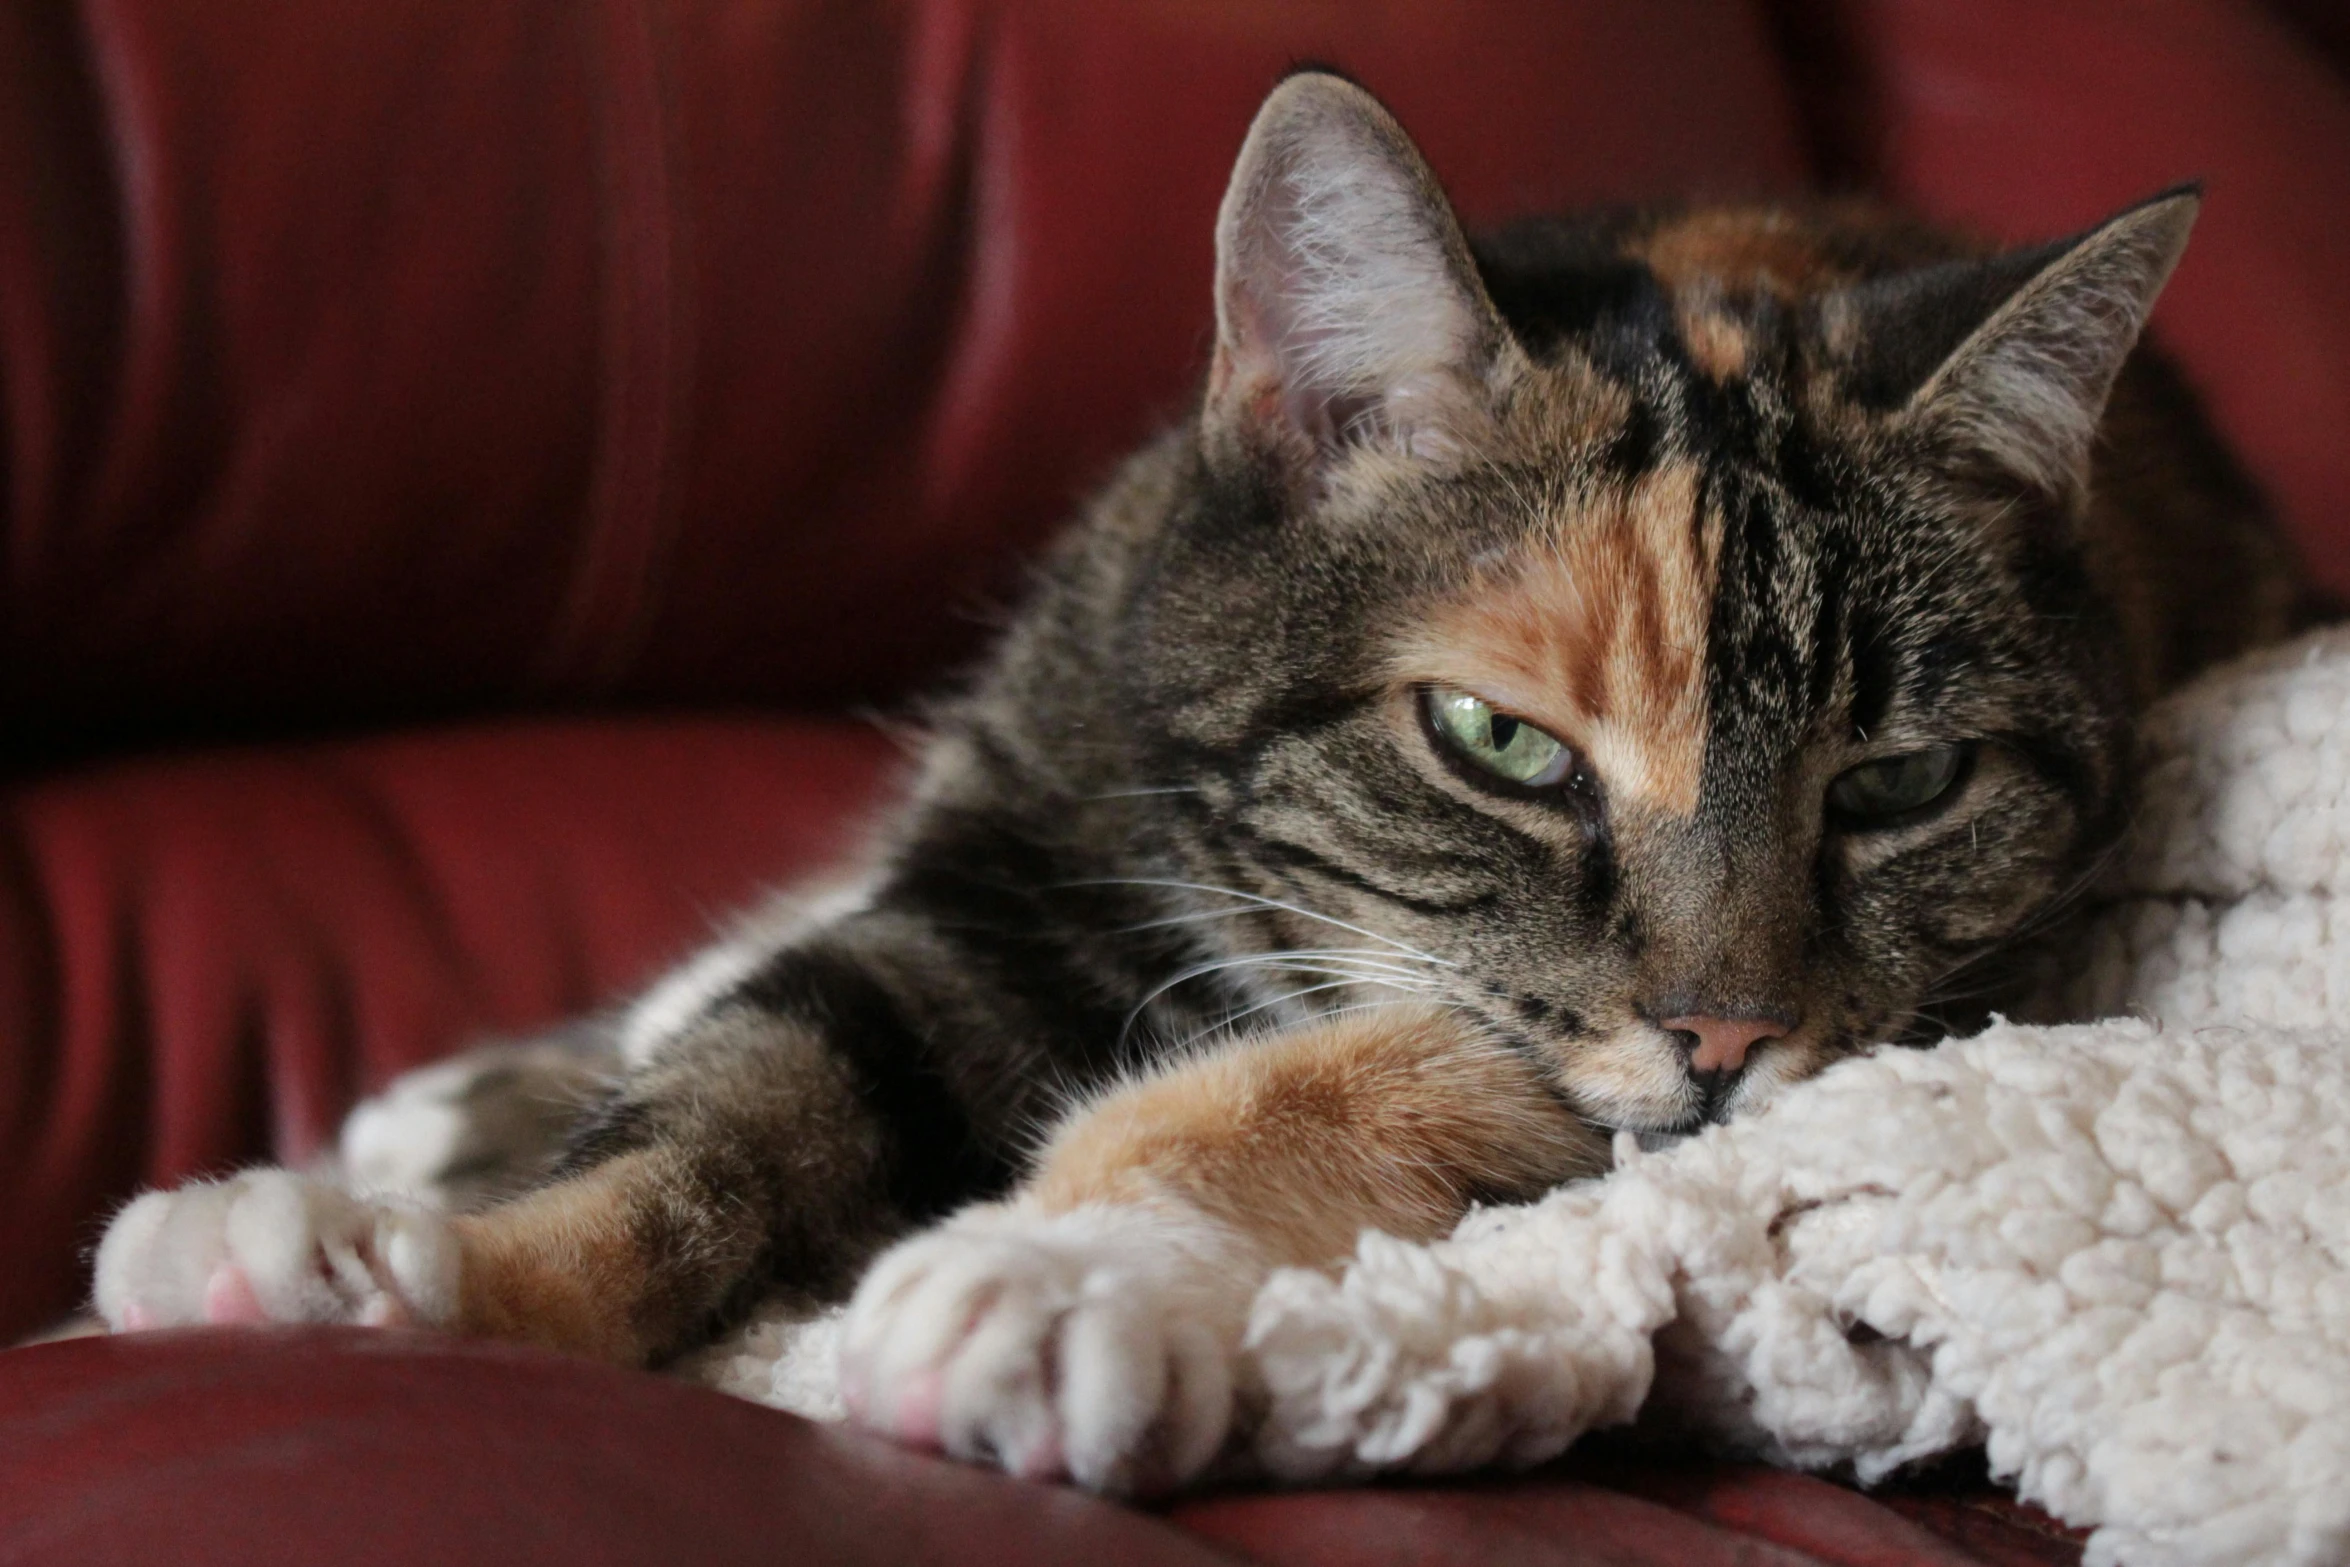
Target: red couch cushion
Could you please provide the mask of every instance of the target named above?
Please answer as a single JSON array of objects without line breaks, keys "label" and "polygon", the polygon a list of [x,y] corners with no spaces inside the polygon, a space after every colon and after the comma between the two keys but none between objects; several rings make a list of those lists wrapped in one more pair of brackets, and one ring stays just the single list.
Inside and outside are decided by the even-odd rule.
[{"label": "red couch cushion", "polygon": [[0,1559],[21,1567],[111,1562],[270,1567],[280,1564],[519,1564],[851,1562],[979,1567],[989,1563],[1198,1564],[1239,1559],[1301,1567],[1955,1567],[2075,1563],[2079,1545],[2031,1514],[1967,1504],[1965,1548],[1875,1502],[1811,1479],[1743,1466],[1582,1465],[1501,1483],[1190,1500],[1164,1519],[907,1452],[676,1383],[521,1349],[340,1330],[167,1333],[59,1344],[0,1354]]},{"label": "red couch cushion", "polygon": [[771,884],[822,868],[851,844],[895,753],[875,730],[846,723],[681,719],[523,724],[326,745],[259,749],[118,766],[0,793],[0,1340],[69,1310],[84,1288],[79,1259],[106,1212],[138,1188],[276,1155],[298,1161],[322,1145],[358,1092],[483,1033],[528,1029],[614,1001]]},{"label": "red couch cushion", "polygon": [[441,1567],[628,1564],[919,1563],[1015,1567],[1045,1561],[1198,1567],[1229,1559],[1164,1524],[1081,1495],[923,1458],[675,1382],[508,1347],[411,1340],[399,1334],[257,1331],[81,1341],[0,1354],[0,1558],[17,1567],[174,1563],[192,1567]]},{"label": "red couch cushion", "polygon": [[1115,457],[1177,408],[1202,360],[1214,203],[1253,106],[1288,62],[1339,59],[1392,98],[1475,217],[1691,188],[1788,188],[1804,176],[1792,116],[1756,6],[1709,1],[1328,4],[1328,0],[915,0],[881,3],[510,0],[85,0],[0,10],[0,461],[0,721],[18,744],[263,729],[604,696],[785,699],[824,706],[895,687],[976,637],[970,610]]}]

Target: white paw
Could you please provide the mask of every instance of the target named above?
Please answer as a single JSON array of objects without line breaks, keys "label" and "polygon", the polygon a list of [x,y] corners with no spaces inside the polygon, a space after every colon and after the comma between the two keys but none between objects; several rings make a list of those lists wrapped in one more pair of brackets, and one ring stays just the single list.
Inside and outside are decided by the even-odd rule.
[{"label": "white paw", "polygon": [[479,1156],[478,1141],[465,1101],[466,1081],[447,1064],[406,1074],[389,1084],[381,1094],[356,1104],[342,1126],[336,1156],[355,1189],[412,1194],[417,1200],[439,1206],[449,1174]]},{"label": "white paw", "polygon": [[1172,1203],[1161,1207],[1100,1205],[1057,1214],[1001,1204],[974,1208],[893,1248],[872,1267],[849,1307],[842,1338],[841,1383],[851,1417],[898,1440],[1035,1478],[1068,1478],[1094,1489],[1122,1494],[1164,1490],[1194,1477],[1219,1452],[1231,1422],[1238,1338],[1263,1266],[1230,1228]]},{"label": "white paw", "polygon": [[215,1323],[306,1322],[439,1326],[454,1322],[458,1302],[459,1248],[446,1220],[420,1209],[356,1200],[336,1186],[281,1170],[257,1170],[230,1178],[141,1196],[116,1216],[100,1246],[95,1267],[95,1306],[115,1331]]},{"label": "white paw", "polygon": [[406,1196],[427,1206],[461,1210],[475,1208],[533,1185],[555,1162],[584,1110],[610,1082],[617,1063],[607,1040],[592,1024],[544,1040],[479,1049],[404,1074],[354,1108],[342,1127],[336,1156],[351,1188],[366,1193]]}]

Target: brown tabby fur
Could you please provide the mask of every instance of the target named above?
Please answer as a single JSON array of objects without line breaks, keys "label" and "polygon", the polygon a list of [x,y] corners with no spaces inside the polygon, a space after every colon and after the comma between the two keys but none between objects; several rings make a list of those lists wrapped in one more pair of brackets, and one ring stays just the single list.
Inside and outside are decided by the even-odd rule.
[{"label": "brown tabby fur", "polygon": [[[1179,1200],[1228,1222],[1271,1260],[1327,1262],[1365,1225],[1428,1237],[1480,1198],[1523,1197],[1605,1163],[1606,1130],[1686,1131],[1879,1039],[1929,1039],[1995,1002],[2003,963],[2056,923],[2127,821],[2131,715],[2187,673],[2284,630],[2287,566],[2251,490],[2171,371],[2132,342],[2192,220],[2192,197],[2161,197],[2072,242],[2000,257],[1865,207],[1709,208],[1528,223],[1471,249],[1404,134],[1362,93],[1324,76],[1285,84],[1252,132],[1219,228],[1218,349],[1198,415],[1138,455],[1054,556],[990,665],[937,713],[920,780],[855,905],[784,939],[750,938],[596,1112],[549,1185],[464,1221],[463,1327],[640,1363],[688,1349],[772,1283],[841,1291],[879,1243],[1018,1178],[1043,1207]],[[1429,685],[1470,689],[1576,748],[1574,778],[1548,791],[1503,789],[1431,740],[1419,703]],[[1943,742],[1971,758],[1946,798],[1891,824],[1839,820],[1822,799],[1846,768]],[[1738,1078],[1700,1082],[1661,1019],[1691,1013],[1777,1020]]]}]

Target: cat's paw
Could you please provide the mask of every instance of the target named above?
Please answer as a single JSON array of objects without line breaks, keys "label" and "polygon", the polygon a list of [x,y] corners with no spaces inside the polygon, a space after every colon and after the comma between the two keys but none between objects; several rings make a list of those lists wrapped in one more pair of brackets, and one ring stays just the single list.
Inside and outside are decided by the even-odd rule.
[{"label": "cat's paw", "polygon": [[410,1206],[363,1201],[328,1183],[281,1170],[259,1170],[140,1197],[117,1215],[97,1251],[94,1304],[109,1327],[118,1331],[215,1323],[314,1322],[390,1326],[445,1326],[455,1321],[461,1264],[458,1243],[445,1218]]},{"label": "cat's paw", "polygon": [[977,1207],[892,1249],[874,1265],[851,1303],[842,1333],[842,1390],[853,1419],[899,1440],[1034,1478],[1066,1478],[1096,1490],[1122,1494],[1162,1491],[1194,1477],[1218,1454],[1232,1421],[1238,1338],[1263,1267],[1233,1230],[1187,1208],[1102,1205],[1048,1214],[1014,1204]]},{"label": "cat's paw", "polygon": [[537,1040],[481,1048],[405,1073],[351,1111],[340,1133],[336,1158],[349,1186],[368,1193],[407,1196],[428,1207],[467,1212],[530,1188],[552,1169],[588,1106],[607,1090],[620,1066],[608,1026],[592,1021]]}]

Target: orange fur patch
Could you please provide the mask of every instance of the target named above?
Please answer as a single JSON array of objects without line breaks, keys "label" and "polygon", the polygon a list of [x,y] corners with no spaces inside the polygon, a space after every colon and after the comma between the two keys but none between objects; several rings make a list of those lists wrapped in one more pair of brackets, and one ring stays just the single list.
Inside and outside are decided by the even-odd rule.
[{"label": "orange fur patch", "polygon": [[1784,297],[1800,297],[1849,281],[1848,274],[1828,257],[1819,229],[1792,215],[1768,209],[1729,208],[1698,211],[1667,222],[1628,247],[1631,255],[1647,264],[1667,290],[1675,293],[1707,282],[1728,290],[1760,290]]},{"label": "orange fur patch", "polygon": [[1601,500],[1560,519],[1554,535],[1436,613],[1400,650],[1397,671],[1406,682],[1451,684],[1471,691],[1576,745],[1612,794],[1685,817],[1697,808],[1706,735],[1705,650],[1719,542],[1719,521],[1697,516],[1697,471],[1678,464],[1647,476],[1626,495]]},{"label": "orange fur patch", "polygon": [[1605,1168],[1605,1144],[1561,1108],[1535,1065],[1515,1050],[1468,1036],[1447,1013],[1394,1007],[1232,1045],[1213,1055],[1172,1066],[1114,1092],[1066,1124],[1047,1147],[1028,1194],[1049,1209],[1181,1199],[1248,1235],[1275,1262],[1316,1265],[1346,1254],[1365,1225],[1416,1240],[1443,1235],[1478,1195],[1540,1191],[1566,1177]]},{"label": "orange fur patch", "polygon": [[1679,329],[1693,365],[1718,384],[1744,374],[1748,367],[1750,345],[1744,328],[1726,313],[1686,303],[1677,312]]},{"label": "orange fur patch", "polygon": [[642,1364],[652,1349],[634,1323],[635,1308],[648,1292],[650,1266],[630,1223],[633,1211],[667,1185],[659,1156],[642,1152],[619,1158],[479,1215],[456,1220],[463,1261],[459,1330],[467,1334],[528,1342],[619,1364]]}]

